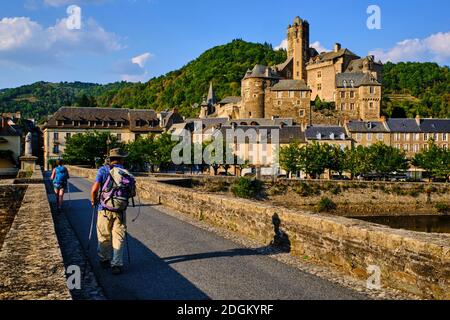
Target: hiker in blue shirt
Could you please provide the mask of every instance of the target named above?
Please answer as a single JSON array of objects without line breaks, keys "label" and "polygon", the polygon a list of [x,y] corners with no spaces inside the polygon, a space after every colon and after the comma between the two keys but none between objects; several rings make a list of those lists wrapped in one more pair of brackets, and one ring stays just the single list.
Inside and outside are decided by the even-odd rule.
[{"label": "hiker in blue shirt", "polygon": [[64,165],[63,160],[57,160],[56,165],[52,173],[51,178],[53,185],[56,198],[57,211],[61,211],[64,199],[64,194],[67,189],[68,185],[68,179],[70,178],[68,170]]},{"label": "hiker in blue shirt", "polygon": [[123,165],[128,154],[119,148],[111,150],[108,159],[108,164],[100,168],[97,174],[96,179],[91,191],[91,198],[92,206],[98,210],[97,228],[98,248],[98,253],[101,267],[106,269],[111,267],[113,275],[120,275],[123,271],[123,255],[124,243],[126,236],[126,216],[125,216],[129,198],[134,196],[134,177],[125,170]]}]

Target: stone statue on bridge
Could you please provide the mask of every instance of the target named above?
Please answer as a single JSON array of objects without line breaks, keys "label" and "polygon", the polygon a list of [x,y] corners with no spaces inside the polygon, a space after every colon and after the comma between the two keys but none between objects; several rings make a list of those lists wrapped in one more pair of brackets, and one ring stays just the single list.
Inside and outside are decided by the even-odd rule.
[{"label": "stone statue on bridge", "polygon": [[25,140],[25,145],[24,156],[20,157],[21,165],[21,170],[24,171],[30,171],[34,172],[35,170],[36,162],[38,158],[33,156],[32,151],[32,133],[30,132],[26,135]]}]

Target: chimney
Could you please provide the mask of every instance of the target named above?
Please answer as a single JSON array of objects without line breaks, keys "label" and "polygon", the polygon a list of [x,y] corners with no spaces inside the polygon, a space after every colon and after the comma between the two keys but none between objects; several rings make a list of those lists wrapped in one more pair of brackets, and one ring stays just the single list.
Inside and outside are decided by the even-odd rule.
[{"label": "chimney", "polygon": [[420,115],[417,115],[415,119],[416,119],[417,126],[418,124],[420,127],[421,122],[421,118]]},{"label": "chimney", "polygon": [[341,44],[339,43],[335,43],[334,48],[334,52],[339,52],[337,51],[341,50]]},{"label": "chimney", "polygon": [[386,121],[386,117],[385,116],[381,116],[380,118],[380,122],[385,123]]}]

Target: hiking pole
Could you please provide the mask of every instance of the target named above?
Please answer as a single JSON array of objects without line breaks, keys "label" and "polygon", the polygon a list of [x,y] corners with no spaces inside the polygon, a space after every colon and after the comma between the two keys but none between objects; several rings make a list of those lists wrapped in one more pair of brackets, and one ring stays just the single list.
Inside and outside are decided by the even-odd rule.
[{"label": "hiking pole", "polygon": [[86,272],[88,264],[89,259],[90,247],[93,233],[93,229],[95,220],[95,215],[97,211],[97,205],[94,205],[92,215],[90,228],[88,242],[86,252],[86,259],[84,269],[84,277],[86,277]]},{"label": "hiking pole", "polygon": [[70,186],[70,182],[68,182],[68,188],[67,192],[68,190],[69,205],[69,210],[71,210],[71,201]]},{"label": "hiking pole", "polygon": [[131,261],[130,252],[129,245],[128,232],[126,232],[126,240],[127,252],[128,258],[128,262],[131,266]]}]

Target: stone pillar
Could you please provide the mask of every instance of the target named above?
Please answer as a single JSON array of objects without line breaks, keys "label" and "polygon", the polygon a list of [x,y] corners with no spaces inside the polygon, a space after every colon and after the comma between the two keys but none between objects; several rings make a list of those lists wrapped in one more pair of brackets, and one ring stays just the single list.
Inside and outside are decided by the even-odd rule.
[{"label": "stone pillar", "polygon": [[34,172],[38,158],[32,155],[32,135],[29,131],[25,139],[25,155],[19,158],[21,163],[21,170],[24,171],[30,171]]}]

